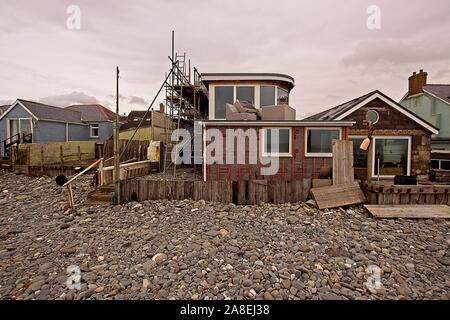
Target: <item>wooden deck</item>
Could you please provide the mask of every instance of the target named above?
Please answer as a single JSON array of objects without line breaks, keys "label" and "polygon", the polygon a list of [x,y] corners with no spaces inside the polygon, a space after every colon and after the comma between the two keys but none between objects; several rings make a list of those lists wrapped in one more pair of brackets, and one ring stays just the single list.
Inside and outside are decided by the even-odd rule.
[{"label": "wooden deck", "polygon": [[368,204],[389,205],[413,205],[417,204],[428,205],[450,205],[450,185],[429,184],[411,185],[396,185],[384,182],[382,183],[366,183],[364,186],[364,190],[366,194]]},{"label": "wooden deck", "polygon": [[366,209],[376,218],[394,218],[417,219],[437,218],[442,219],[450,219],[450,206],[444,205],[378,205],[365,205]]}]

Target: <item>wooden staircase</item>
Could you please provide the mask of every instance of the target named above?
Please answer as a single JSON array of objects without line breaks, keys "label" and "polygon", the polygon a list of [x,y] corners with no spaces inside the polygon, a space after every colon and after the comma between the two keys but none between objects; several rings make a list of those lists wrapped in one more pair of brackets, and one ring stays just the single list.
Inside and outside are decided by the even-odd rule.
[{"label": "wooden staircase", "polygon": [[85,205],[101,205],[110,204],[112,199],[112,194],[114,190],[115,189],[113,184],[102,186],[101,186],[94,191],[88,194],[88,199],[85,203]]}]

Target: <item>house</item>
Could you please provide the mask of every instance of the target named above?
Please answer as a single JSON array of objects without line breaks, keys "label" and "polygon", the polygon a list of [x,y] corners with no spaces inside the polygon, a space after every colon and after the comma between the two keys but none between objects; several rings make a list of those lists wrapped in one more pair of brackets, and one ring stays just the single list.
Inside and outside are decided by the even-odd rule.
[{"label": "house", "polygon": [[346,139],[350,128],[355,121],[343,120],[313,120],[309,121],[297,120],[295,110],[289,106],[289,95],[295,84],[294,79],[287,75],[271,73],[202,73],[202,80],[208,90],[209,98],[209,118],[201,123],[203,141],[201,149],[203,153],[202,157],[203,175],[205,181],[222,180],[300,180],[304,178],[317,178],[322,170],[332,166],[332,139]]},{"label": "house", "polygon": [[147,112],[135,110],[130,112],[123,124],[121,125],[119,135],[120,139],[129,139],[134,135],[134,140],[145,140],[166,141],[166,131],[170,134],[175,127],[175,123],[164,113],[164,109],[157,111],[152,110]]},{"label": "house", "polygon": [[[431,151],[431,136],[439,134],[439,129],[418,115],[410,111],[381,92],[377,90],[307,118],[304,121],[347,121],[355,123],[348,131],[348,139],[353,141],[355,170],[356,176],[362,180],[374,178],[392,178],[397,175],[428,175],[430,167]],[[372,142],[367,152],[360,150],[359,146],[369,133],[369,121],[372,126]]]},{"label": "house", "polygon": [[[17,99],[0,117],[0,134],[1,148],[0,155],[3,157],[7,155],[11,145],[18,143],[41,143],[58,142],[100,140],[108,138],[111,133],[109,126],[109,121],[97,115],[95,111],[86,111],[90,108],[63,108],[30,101],[21,99]],[[97,112],[108,114],[105,110]],[[84,109],[84,113],[79,111],[80,109]],[[106,121],[108,125],[102,125]]]},{"label": "house", "polygon": [[[94,104],[90,105],[72,105],[65,108],[65,109],[75,111],[81,113],[81,117],[83,122],[89,126],[88,134],[84,136],[82,140],[94,140],[100,142],[102,142],[108,139],[113,135],[114,123],[116,120],[116,113],[99,104]],[[119,122],[123,124],[125,117],[120,116]]]},{"label": "house", "polygon": [[420,69],[419,73],[414,72],[408,79],[408,91],[405,96],[401,99],[400,104],[406,108],[440,129],[440,133],[432,137],[432,150],[450,150],[450,126],[446,125],[450,122],[450,84],[427,84],[427,73]]},{"label": "house", "polygon": [[450,84],[428,84],[427,79],[427,73],[420,69],[419,73],[414,72],[408,79],[408,93],[401,99],[400,104],[412,112],[420,116],[440,129],[439,134],[432,136],[431,143],[432,147],[431,162],[431,168],[438,170],[450,171],[450,126],[448,125],[450,122]]}]

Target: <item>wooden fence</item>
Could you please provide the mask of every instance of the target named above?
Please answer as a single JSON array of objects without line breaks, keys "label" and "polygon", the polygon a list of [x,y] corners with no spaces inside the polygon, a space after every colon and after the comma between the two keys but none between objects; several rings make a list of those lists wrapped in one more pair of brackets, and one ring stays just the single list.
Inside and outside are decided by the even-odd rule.
[{"label": "wooden fence", "polygon": [[[140,141],[134,140],[130,142],[126,150],[124,150],[129,140],[119,140],[119,149],[122,154],[123,149],[125,152],[121,158],[121,162],[128,161],[133,159],[136,161],[142,161],[147,160],[147,150],[149,146],[150,142],[149,140],[145,141]],[[105,160],[105,166],[113,165],[114,149],[114,139],[109,139],[104,143],[103,157]]]},{"label": "wooden fence", "polygon": [[11,168],[16,172],[36,176],[40,176],[44,175],[53,176],[61,174],[70,175],[76,172],[76,167],[84,166],[95,160],[95,142],[83,141],[78,142],[55,143],[33,144],[22,144],[18,147],[11,148]]},{"label": "wooden fence", "polygon": [[450,185],[428,185],[406,186],[382,185],[366,183],[364,187],[364,190],[366,194],[368,204],[389,205],[398,205],[405,204],[403,205],[426,204],[430,205],[435,204],[445,204],[450,205]]},{"label": "wooden fence", "polygon": [[162,181],[138,179],[131,179],[122,181],[121,188],[122,201],[126,202],[133,201],[156,200],[178,200],[191,199],[196,201],[201,200],[226,203],[234,203],[240,205],[252,205],[264,203],[271,203],[275,204],[300,202],[308,199],[311,185],[311,180],[307,179],[291,181],[270,181],[262,180],[240,181],[236,182],[230,181]]}]

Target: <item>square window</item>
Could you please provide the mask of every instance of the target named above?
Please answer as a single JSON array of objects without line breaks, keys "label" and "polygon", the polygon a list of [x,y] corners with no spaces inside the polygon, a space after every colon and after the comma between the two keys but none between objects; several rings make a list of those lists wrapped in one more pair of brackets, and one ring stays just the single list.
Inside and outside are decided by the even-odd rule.
[{"label": "square window", "polygon": [[264,130],[264,135],[263,142],[264,140],[263,151],[263,155],[268,156],[291,156],[291,129],[287,128],[268,128]]},{"label": "square window", "polygon": [[234,100],[234,87],[232,86],[218,86],[216,87],[215,88],[215,118],[218,119],[223,119],[225,118],[225,114],[226,106],[227,103],[232,104],[234,103],[233,98]]},{"label": "square window", "polygon": [[236,99],[241,101],[245,101],[249,102],[254,105],[255,99],[255,88],[251,86],[237,86],[236,89]]},{"label": "square window", "polygon": [[93,138],[98,138],[99,136],[99,124],[91,124],[90,127],[90,137]]},{"label": "square window", "polygon": [[340,139],[340,129],[308,129],[307,134],[307,155],[314,156],[314,155],[323,156],[332,156],[332,139]]},{"label": "square window", "polygon": [[260,106],[262,107],[267,106],[271,106],[275,105],[275,86],[261,86],[260,89]]},{"label": "square window", "polygon": [[285,104],[288,105],[289,103],[289,95],[288,91],[283,89],[279,87],[277,89],[277,105],[281,105]]},{"label": "square window", "polygon": [[450,170],[450,160],[441,160],[441,165],[440,169],[443,170]]}]

